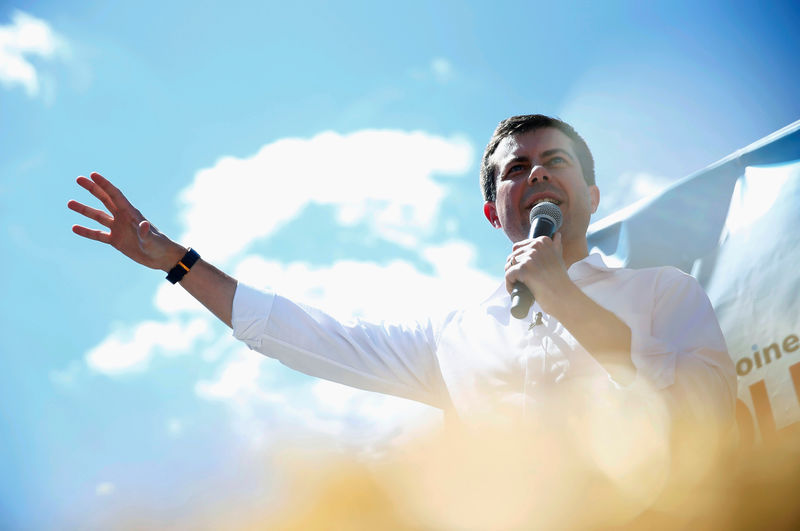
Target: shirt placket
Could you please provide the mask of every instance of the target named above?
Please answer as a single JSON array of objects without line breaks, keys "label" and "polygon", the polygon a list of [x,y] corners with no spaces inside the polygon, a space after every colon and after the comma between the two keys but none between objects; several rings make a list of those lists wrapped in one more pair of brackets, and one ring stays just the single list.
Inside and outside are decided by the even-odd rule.
[{"label": "shirt placket", "polygon": [[552,340],[549,336],[553,331],[552,319],[537,308],[531,313],[532,317],[527,325],[527,329],[520,342],[521,352],[520,359],[523,371],[523,387],[522,414],[524,419],[528,414],[528,405],[532,388],[544,382],[547,373],[548,355],[548,350],[552,345]]}]

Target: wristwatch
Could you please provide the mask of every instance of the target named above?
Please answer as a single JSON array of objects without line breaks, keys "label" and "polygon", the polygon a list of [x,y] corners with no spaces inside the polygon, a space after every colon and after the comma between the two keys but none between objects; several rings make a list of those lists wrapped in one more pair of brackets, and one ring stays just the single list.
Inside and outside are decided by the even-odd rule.
[{"label": "wristwatch", "polygon": [[180,281],[201,256],[196,251],[191,248],[190,247],[186,253],[168,273],[166,279],[174,284]]}]

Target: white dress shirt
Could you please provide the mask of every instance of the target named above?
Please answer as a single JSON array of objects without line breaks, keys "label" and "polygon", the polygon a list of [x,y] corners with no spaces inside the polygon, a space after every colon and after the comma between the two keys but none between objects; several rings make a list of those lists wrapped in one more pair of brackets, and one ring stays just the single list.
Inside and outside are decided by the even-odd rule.
[{"label": "white dress shirt", "polygon": [[[317,309],[299,305],[274,293],[258,291],[240,283],[234,296],[232,320],[234,335],[252,348],[306,374],[373,391],[405,397],[455,412],[461,419],[489,415],[507,418],[533,418],[577,393],[596,401],[598,391],[624,394],[629,387],[618,385],[603,368],[554,317],[542,313],[535,302],[526,320],[510,317],[510,297],[503,285],[480,305],[450,313],[442,322],[422,321],[407,324],[341,323]],[[606,267],[600,255],[593,254],[569,267],[568,276],[593,300],[616,315],[631,328],[631,357],[637,371],[636,383],[645,385],[666,404],[668,409],[723,423],[733,422],[736,391],[735,371],[710,302],[694,278],[671,266],[638,270]]]}]

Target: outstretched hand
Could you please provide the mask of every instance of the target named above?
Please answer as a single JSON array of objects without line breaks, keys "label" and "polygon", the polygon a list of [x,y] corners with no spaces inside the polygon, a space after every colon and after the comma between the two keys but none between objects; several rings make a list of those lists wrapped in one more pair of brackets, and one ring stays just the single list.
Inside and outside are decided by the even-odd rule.
[{"label": "outstretched hand", "polygon": [[168,271],[181,257],[185,251],[183,247],[173,242],[148,221],[128,200],[122,192],[100,174],[95,172],[90,175],[91,179],[81,176],[77,178],[77,183],[101,201],[108,212],[96,209],[74,200],[68,201],[68,208],[108,228],[107,232],[76,225],[72,227],[74,233],[83,237],[111,245],[126,256],[137,262],[150,268]]}]

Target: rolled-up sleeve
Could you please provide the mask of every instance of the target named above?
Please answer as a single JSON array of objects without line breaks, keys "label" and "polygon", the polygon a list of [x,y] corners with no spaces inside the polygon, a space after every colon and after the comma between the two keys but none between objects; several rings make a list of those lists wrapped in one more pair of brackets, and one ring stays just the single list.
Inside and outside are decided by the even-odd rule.
[{"label": "rolled-up sleeve", "polygon": [[668,394],[671,402],[681,413],[690,414],[693,418],[726,423],[734,419],[736,391],[736,378],[733,363],[728,353],[724,338],[708,297],[694,278],[674,268],[665,268],[656,281],[649,329],[642,327],[632,327],[631,346],[632,359],[640,376],[646,379],[650,384]]},{"label": "rolled-up sleeve", "polygon": [[438,407],[446,407],[444,385],[436,356],[434,329],[430,322],[415,322],[403,324],[369,323],[357,320],[349,323],[342,323],[318,309],[298,304],[272,292],[260,291],[239,282],[234,298],[232,313],[233,335],[251,348],[303,373],[367,390],[390,394],[426,403]]}]

